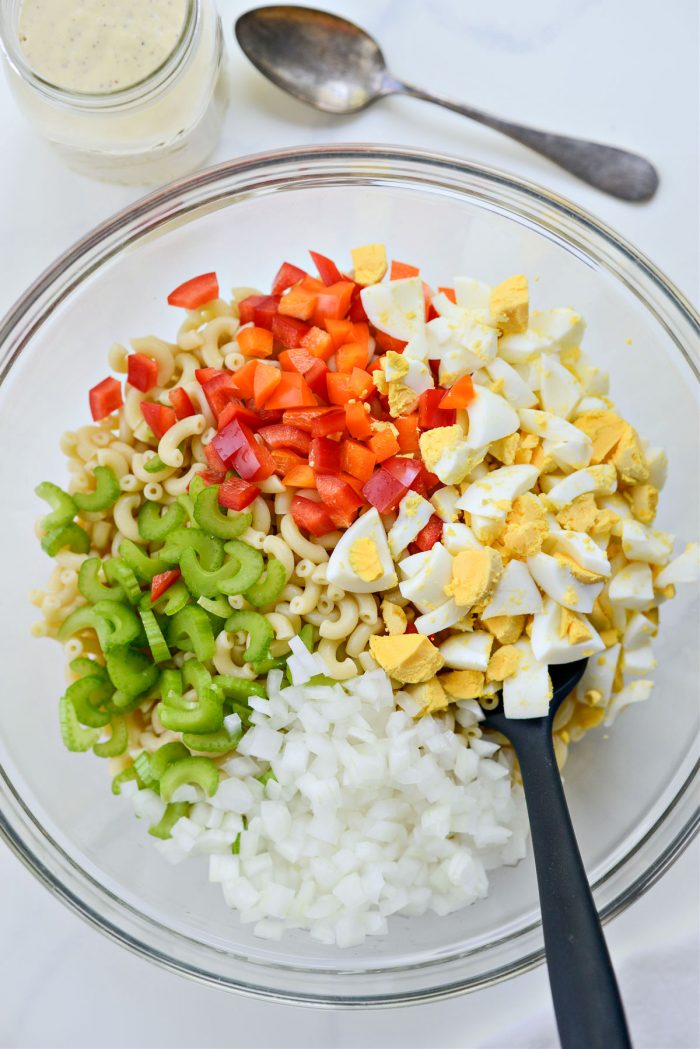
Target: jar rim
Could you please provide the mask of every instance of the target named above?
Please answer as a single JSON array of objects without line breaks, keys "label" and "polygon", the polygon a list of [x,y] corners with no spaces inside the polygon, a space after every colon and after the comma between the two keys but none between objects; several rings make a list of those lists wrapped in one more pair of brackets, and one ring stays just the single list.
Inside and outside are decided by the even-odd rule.
[{"label": "jar rim", "polygon": [[114,91],[101,93],[81,92],[63,88],[41,77],[26,60],[19,44],[19,36],[15,29],[14,15],[18,12],[22,0],[0,0],[0,48],[10,66],[22,80],[52,103],[87,110],[103,110],[116,109],[144,101],[167,85],[180,70],[192,51],[192,45],[200,31],[202,18],[202,0],[187,0],[187,9],[181,32],[173,48],[159,65],[140,80]]}]

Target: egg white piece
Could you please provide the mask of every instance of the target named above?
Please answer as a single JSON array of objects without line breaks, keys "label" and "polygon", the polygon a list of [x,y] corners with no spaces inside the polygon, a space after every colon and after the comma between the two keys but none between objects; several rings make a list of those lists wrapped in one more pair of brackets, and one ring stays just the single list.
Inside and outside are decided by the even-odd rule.
[{"label": "egg white piece", "polygon": [[637,647],[647,644],[652,637],[656,634],[657,628],[653,621],[640,612],[636,612],[630,618],[625,629],[623,637],[624,645],[626,650],[631,650]]},{"label": "egg white piece", "polygon": [[453,599],[449,599],[440,606],[416,618],[414,622],[417,631],[428,636],[455,625],[464,615],[464,608],[458,607]]},{"label": "egg white piece", "polygon": [[504,520],[511,507],[512,501],[532,488],[538,479],[538,470],[534,466],[523,464],[502,467],[491,471],[483,478],[471,484],[457,502],[457,507],[470,513],[496,520]]},{"label": "egg white piece", "polygon": [[430,555],[430,551],[423,551],[403,558],[397,566],[404,577],[413,576],[423,568],[429,560]]},{"label": "egg white piece", "polygon": [[454,283],[456,302],[462,308],[476,312],[486,320],[490,319],[491,313],[490,306],[491,290],[490,286],[473,278],[467,277],[454,277]]},{"label": "egg white piece", "polygon": [[664,565],[668,563],[673,551],[674,537],[670,534],[652,529],[635,520],[629,519],[622,522],[621,529],[622,547],[626,557],[632,561],[645,561],[651,564]]},{"label": "egg white piece", "polygon": [[606,647],[595,629],[589,622],[588,627],[591,633],[591,638],[574,644],[570,643],[567,638],[560,636],[560,627],[562,615],[562,609],[560,604],[548,597],[545,599],[543,611],[534,616],[531,634],[532,651],[536,658],[547,664],[554,665],[564,664],[595,655]]},{"label": "egg white piece", "polygon": [[444,587],[450,582],[452,573],[452,557],[442,544],[438,542],[427,553],[427,557],[421,568],[400,583],[399,588],[403,596],[412,602],[423,613],[434,611],[448,599]]},{"label": "egg white piece", "polygon": [[[373,593],[392,588],[398,582],[386,534],[379,513],[374,507],[363,514],[342,534],[329,559],[326,574],[327,581],[349,592],[356,593]],[[364,580],[354,569],[351,562],[353,546],[358,540],[371,540],[375,545],[382,570],[382,575],[371,581]]]},{"label": "egg white piece", "polygon": [[503,385],[503,393],[508,402],[516,408],[528,408],[537,403],[537,398],[534,392],[523,379],[516,369],[500,357],[497,357],[486,366],[486,370],[490,379],[494,382],[501,381]]},{"label": "egg white piece", "polygon": [[653,689],[653,681],[641,679],[630,682],[614,695],[607,709],[607,714],[604,723],[606,727],[612,725],[621,711],[626,707],[634,703],[648,700]]},{"label": "egg white piece", "polygon": [[425,327],[425,308],[422,281],[419,276],[407,278],[371,285],[362,289],[360,295],[363,306],[371,323],[394,338],[404,341],[408,341]]},{"label": "egg white piece", "polygon": [[606,554],[586,533],[560,529],[549,537],[549,552],[558,552],[571,558],[583,569],[608,577],[611,573],[611,566]]},{"label": "egg white piece", "polygon": [[[583,394],[593,397],[605,397],[609,391],[609,377],[608,373],[593,363],[580,349],[575,359],[571,361],[570,366],[580,382]],[[585,410],[580,407],[579,412]],[[604,404],[605,409],[609,407]]]},{"label": "egg white piece", "polygon": [[459,518],[459,514],[456,507],[457,502],[460,496],[459,490],[454,486],[446,486],[438,489],[431,495],[430,500],[436,514],[446,523],[456,522]]},{"label": "egg white piece", "polygon": [[530,313],[529,328],[540,336],[548,339],[551,348],[560,351],[567,348],[580,346],[585,329],[585,323],[582,317],[572,309],[567,307],[544,310],[535,310]]},{"label": "egg white piece", "polygon": [[625,675],[640,677],[653,671],[657,665],[657,661],[654,656],[653,648],[650,642],[628,649],[623,645],[622,670]]},{"label": "egg white piece", "polygon": [[517,430],[519,426],[518,414],[503,397],[493,393],[486,387],[475,386],[473,399],[467,407],[469,421],[468,444],[474,448],[484,446],[509,435]]},{"label": "egg white piece", "polygon": [[[554,509],[559,510],[566,506],[579,496],[584,494],[605,495],[613,494],[617,489],[617,475],[614,466],[607,464],[602,464],[578,470],[558,481],[547,492],[547,501]],[[627,513],[631,515],[629,508],[625,502]]]},{"label": "egg white piece", "polygon": [[541,612],[543,608],[542,597],[525,563],[517,560],[511,560],[505,567],[489,602],[481,615],[481,620],[487,620],[496,616],[534,614]]},{"label": "egg white piece", "polygon": [[487,668],[494,639],[492,635],[485,631],[475,631],[458,635],[453,635],[441,644],[439,649],[445,660],[445,665],[450,668],[472,670],[484,672]]},{"label": "egg white piece", "polygon": [[461,550],[470,549],[481,549],[483,544],[476,537],[470,527],[461,522],[453,522],[444,524],[443,531],[442,542],[450,554],[454,555]]},{"label": "egg white piece", "polygon": [[608,404],[601,398],[589,396],[584,396],[578,403],[576,409],[576,416],[593,411],[603,411],[608,410]]},{"label": "egg white piece", "polygon": [[582,392],[580,384],[571,372],[554,356],[549,355],[542,358],[540,364],[541,377],[540,384],[540,401],[544,410],[566,419],[570,419],[581,398]]},{"label": "egg white piece", "polygon": [[640,562],[632,562],[623,566],[613,577],[608,586],[608,597],[612,606],[616,605],[623,609],[644,611],[649,608],[654,599],[653,584],[651,569],[648,563]]},{"label": "egg white piece", "polygon": [[583,583],[577,580],[569,568],[561,564],[553,557],[544,553],[538,553],[528,559],[527,566],[534,580],[543,591],[556,602],[578,613],[588,613],[592,611],[594,603],[604,586],[603,582],[591,583]]},{"label": "egg white piece", "polygon": [[440,361],[439,380],[444,387],[449,387],[466,374],[470,374],[487,364],[496,356],[498,344],[496,330],[476,319],[469,313],[449,303],[452,315],[443,315],[435,318],[426,325],[425,333],[427,338],[429,359]]},{"label": "egg white piece", "polygon": [[666,453],[663,448],[646,446],[644,449],[645,457],[649,471],[649,481],[659,491],[664,487],[667,478],[668,460]]},{"label": "egg white piece", "polygon": [[700,546],[696,543],[689,543],[684,552],[670,562],[659,574],[656,579],[656,585],[660,588],[673,584],[697,582],[700,575]]},{"label": "egg white piece", "polygon": [[524,431],[542,437],[544,441],[544,450],[549,452],[560,467],[577,470],[587,466],[592,455],[592,443],[588,435],[567,421],[554,414],[534,409],[519,409],[520,425]]},{"label": "egg white piece", "polygon": [[408,492],[399,503],[399,514],[388,534],[388,542],[391,555],[395,558],[413,541],[421,530],[426,526],[434,511],[433,505],[416,492]]},{"label": "egg white piece", "polygon": [[[456,431],[449,441],[440,449],[440,453],[435,460],[430,462],[430,468],[444,485],[451,485],[459,483],[478,465],[482,462],[488,451],[488,445],[479,448],[473,447],[464,436],[458,437]],[[436,429],[449,429],[445,427]]]},{"label": "egg white piece", "polygon": [[546,664],[537,660],[528,641],[522,640],[515,643],[515,647],[520,655],[520,661],[516,673],[503,681],[503,699],[504,713],[506,717],[519,719],[546,716],[552,695],[552,686]]},{"label": "egg white piece", "polygon": [[622,646],[618,643],[589,659],[582,678],[577,688],[578,697],[584,698],[587,692],[594,691],[600,694],[599,705],[607,705],[611,697],[614,678]]},{"label": "egg white piece", "polygon": [[498,355],[512,365],[524,364],[550,349],[552,345],[551,340],[547,337],[531,330],[503,336],[498,343]]},{"label": "egg white piece", "polygon": [[483,544],[490,544],[494,542],[504,527],[503,522],[472,513],[471,518],[471,524],[472,530],[477,540]]},{"label": "egg white piece", "polygon": [[398,381],[407,386],[418,394],[434,387],[434,382],[431,370],[427,364],[420,360],[408,357],[404,354],[394,354],[390,352],[385,357],[384,371],[387,382]]}]

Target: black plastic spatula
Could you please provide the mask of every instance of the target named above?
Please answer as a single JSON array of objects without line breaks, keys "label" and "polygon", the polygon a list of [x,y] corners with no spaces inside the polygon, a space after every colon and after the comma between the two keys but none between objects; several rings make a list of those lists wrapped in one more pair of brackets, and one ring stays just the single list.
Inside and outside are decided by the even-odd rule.
[{"label": "black plastic spatula", "polygon": [[549,668],[554,690],[548,713],[545,717],[525,719],[506,718],[502,704],[487,713],[483,724],[500,732],[512,743],[519,760],[529,818],[539,891],[546,957],[556,1019],[563,1049],[624,1049],[631,1046],[623,1007],[611,962],[576,840],[555,758],[552,737],[552,725],[556,712],[583,675],[587,660]]}]

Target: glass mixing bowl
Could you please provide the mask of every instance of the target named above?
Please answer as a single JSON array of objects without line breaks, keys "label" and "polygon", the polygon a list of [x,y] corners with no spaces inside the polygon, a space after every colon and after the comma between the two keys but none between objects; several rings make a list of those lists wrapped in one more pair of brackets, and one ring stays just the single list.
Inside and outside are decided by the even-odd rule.
[{"label": "glass mixing bowl", "polygon": [[[660,525],[684,541],[698,537],[698,410],[697,319],[681,296],[645,258],[575,206],[516,178],[441,156],[354,145],[266,154],[226,164],[158,190],[88,234],[38,279],[0,325],[0,439],[3,449],[3,488],[9,500],[0,518],[5,620],[0,729],[2,828],[11,847],[47,887],[106,934],[157,963],[218,986],[289,1001],[366,1006],[437,998],[500,980],[541,962],[543,954],[533,862],[494,872],[488,899],[445,918],[391,919],[389,935],[341,953],[293,932],[276,944],[257,939],[225,905],[218,885],[207,883],[206,857],[171,868],[160,856],[127,802],[112,797],[107,771],[96,758],[66,753],[58,736],[57,713],[63,662],[59,645],[30,639],[29,589],[43,584],[50,567],[34,536],[33,521],[42,509],[31,490],[40,479],[66,477],[57,437],[88,418],[87,389],[105,376],[107,347],[132,335],[174,333],[180,318],[165,303],[167,292],[190,274],[216,269],[226,285],[268,286],[281,258],[302,262],[309,246],[343,261],[353,245],[383,240],[392,256],[421,264],[428,281],[446,284],[454,274],[472,274],[492,284],[515,271],[529,274],[535,305],[574,305],[588,321],[585,349],[611,373],[613,395],[623,413],[670,456],[669,480],[661,500]],[[697,820],[693,783],[697,734],[697,603],[686,588],[663,610],[653,699],[624,713],[611,729],[595,730],[571,749],[565,772],[567,796],[599,910],[606,920],[633,902],[667,867],[691,837]]]}]

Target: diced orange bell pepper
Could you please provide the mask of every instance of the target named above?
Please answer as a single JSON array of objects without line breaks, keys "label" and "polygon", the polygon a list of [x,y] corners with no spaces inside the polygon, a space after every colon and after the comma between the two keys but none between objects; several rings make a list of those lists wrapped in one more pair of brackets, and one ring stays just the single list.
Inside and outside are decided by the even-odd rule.
[{"label": "diced orange bell pepper", "polygon": [[374,452],[358,441],[349,439],[342,442],[340,463],[342,471],[360,480],[365,481],[371,477],[376,463],[376,456]]},{"label": "diced orange bell pepper", "polygon": [[394,419],[394,424],[398,431],[398,440],[400,451],[404,453],[417,451],[419,448],[418,413],[413,413],[405,416],[400,416]]},{"label": "diced orange bell pepper", "polygon": [[452,303],[456,304],[456,293],[454,288],[448,287],[439,287],[438,291],[445,295]]},{"label": "diced orange bell pepper", "polygon": [[253,392],[255,407],[259,409],[265,405],[273,392],[279,384],[281,380],[282,374],[279,368],[260,362],[255,370],[253,382]]},{"label": "diced orange bell pepper", "polygon": [[368,323],[364,321],[352,322],[352,338],[347,340],[366,346],[369,351],[369,339],[370,335]]},{"label": "diced orange bell pepper", "polygon": [[316,406],[317,402],[314,394],[301,374],[294,372],[280,372],[280,379],[269,400],[266,405],[269,410],[276,409],[285,409],[310,406]]},{"label": "diced orange bell pepper", "polygon": [[409,264],[403,263],[392,259],[390,273],[390,280],[394,280],[407,278],[419,275],[420,271],[418,268]]},{"label": "diced orange bell pepper", "polygon": [[311,489],[316,487],[316,479],[315,474],[312,468],[306,464],[301,465],[295,465],[283,476],[283,483],[289,487],[307,488]]},{"label": "diced orange bell pepper", "polygon": [[375,341],[378,348],[385,352],[392,351],[402,353],[408,343],[404,341],[399,340],[378,329],[374,333]]},{"label": "diced orange bell pepper", "polygon": [[345,404],[351,400],[364,400],[374,388],[372,378],[366,371],[355,367],[351,373],[339,372],[328,372],[327,379],[328,399],[331,404]]},{"label": "diced orange bell pepper", "polygon": [[328,318],[325,322],[326,329],[329,334],[332,341],[334,351],[345,343],[352,341],[354,337],[353,330],[353,323],[349,320],[336,320],[332,318]]},{"label": "diced orange bell pepper", "polygon": [[295,286],[282,296],[279,304],[278,311],[281,315],[291,316],[304,321],[308,320],[314,312],[317,300],[317,293],[305,289],[302,284]]},{"label": "diced orange bell pepper", "polygon": [[344,318],[350,306],[355,285],[353,281],[341,281],[326,287],[323,292],[319,293],[312,316],[313,323],[318,326],[323,326],[326,319],[339,319]]},{"label": "diced orange bell pepper", "polygon": [[362,369],[366,368],[368,359],[368,346],[357,342],[349,342],[339,347],[336,353],[336,367],[339,372],[352,372],[353,368],[357,368]]},{"label": "diced orange bell pepper", "polygon": [[326,331],[321,328],[313,326],[306,334],[302,336],[301,343],[302,347],[306,349],[314,356],[325,361],[331,357],[334,351],[334,347],[331,335]]},{"label": "diced orange bell pepper", "polygon": [[303,457],[290,449],[282,447],[271,449],[271,454],[276,466],[275,472],[282,476],[284,476],[296,467],[308,466]]},{"label": "diced orange bell pepper", "polygon": [[272,332],[263,328],[254,326],[242,328],[238,333],[236,337],[241,353],[248,357],[255,358],[266,358],[272,355],[273,349],[273,339]]},{"label": "diced orange bell pepper", "polygon": [[375,455],[377,462],[381,463],[385,460],[397,454],[400,450],[400,446],[397,438],[389,428],[386,428],[373,433],[368,443]]},{"label": "diced orange bell pepper", "polygon": [[473,383],[470,375],[464,375],[448,390],[439,403],[439,408],[444,409],[462,409],[467,407],[471,403],[475,396]]},{"label": "diced orange bell pepper", "polygon": [[233,378],[236,386],[240,392],[242,398],[249,399],[253,397],[254,393],[254,378],[258,365],[258,360],[254,359],[248,362],[235,372]]},{"label": "diced orange bell pepper", "polygon": [[370,437],[372,433],[371,424],[371,418],[369,413],[365,408],[364,403],[359,401],[353,401],[345,405],[346,421],[347,429],[351,436],[357,440],[365,440]]}]

